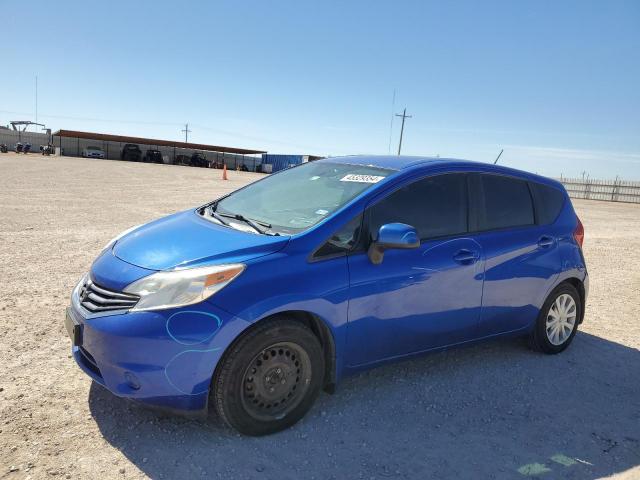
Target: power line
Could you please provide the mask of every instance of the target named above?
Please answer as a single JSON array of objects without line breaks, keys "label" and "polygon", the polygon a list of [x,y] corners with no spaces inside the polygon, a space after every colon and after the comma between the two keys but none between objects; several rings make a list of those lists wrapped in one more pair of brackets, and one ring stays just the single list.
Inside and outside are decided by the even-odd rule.
[{"label": "power line", "polygon": [[[257,136],[248,135],[241,132],[232,131],[196,124],[187,124],[193,126],[200,130],[204,130],[222,135],[227,135],[233,137],[260,143],[268,143],[279,144],[291,148],[314,151],[322,153],[326,146],[310,145],[295,143],[286,140]],[[97,118],[74,116],[39,114],[39,117],[60,120],[73,120],[102,123],[166,126],[177,127],[186,125],[178,122],[160,122],[154,121],[134,120]],[[5,110],[0,110],[0,114],[32,116],[34,112],[25,112]]]},{"label": "power line", "polygon": [[[57,115],[39,114],[40,117],[55,119],[70,120],[77,120],[94,122],[113,123],[138,124],[143,125],[180,126],[184,124],[175,122],[165,122],[149,121],[137,120],[115,119],[99,118],[91,117],[69,116]],[[23,112],[4,110],[0,110],[0,113],[6,114],[30,116],[34,112]]]},{"label": "power line", "polygon": [[398,149],[398,157],[401,153],[401,150],[403,138],[403,133],[405,121],[406,118],[412,118],[412,116],[410,115],[406,115],[406,109],[405,107],[402,114],[396,114],[396,116],[401,117],[402,117],[402,121],[401,130]]}]

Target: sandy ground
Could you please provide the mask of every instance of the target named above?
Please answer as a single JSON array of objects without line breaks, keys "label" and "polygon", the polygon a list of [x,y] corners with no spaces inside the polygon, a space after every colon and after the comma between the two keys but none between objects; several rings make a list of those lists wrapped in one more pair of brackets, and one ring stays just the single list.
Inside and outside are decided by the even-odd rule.
[{"label": "sandy ground", "polygon": [[240,479],[525,478],[529,477],[587,479],[611,476],[640,479],[640,210],[640,206],[590,201],[574,202],[586,228],[585,252],[592,281],[585,321],[572,346],[560,356],[546,356],[529,351],[521,340],[504,340],[437,354],[377,369],[345,380],[334,395],[323,394],[303,421],[287,431],[265,438],[245,438],[224,427],[215,416],[205,423],[160,415],[115,397],[90,381],[74,364],[62,319],[72,287],[107,241],[126,228],[187,207],[197,205],[257,178],[260,174],[230,172],[230,181],[222,182],[220,171],[182,167],[8,154],[0,157],[0,478],[226,478]]}]

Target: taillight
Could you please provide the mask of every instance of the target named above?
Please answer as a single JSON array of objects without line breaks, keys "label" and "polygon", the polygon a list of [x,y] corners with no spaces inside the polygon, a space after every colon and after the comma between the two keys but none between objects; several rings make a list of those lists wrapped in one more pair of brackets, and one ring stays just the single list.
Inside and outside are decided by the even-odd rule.
[{"label": "taillight", "polygon": [[584,239],[584,228],[582,223],[578,217],[577,219],[578,223],[573,233],[573,236],[577,244],[582,248]]}]

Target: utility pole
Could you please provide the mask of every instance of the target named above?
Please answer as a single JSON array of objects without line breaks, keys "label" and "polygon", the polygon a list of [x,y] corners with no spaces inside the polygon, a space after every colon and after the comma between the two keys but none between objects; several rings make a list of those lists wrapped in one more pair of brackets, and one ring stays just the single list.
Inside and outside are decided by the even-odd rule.
[{"label": "utility pole", "polygon": [[38,77],[36,74],[35,81],[35,122],[37,125],[38,121]]},{"label": "utility pole", "polygon": [[185,143],[188,143],[188,133],[192,132],[190,131],[188,127],[188,123],[185,124],[185,129],[181,130],[181,131],[185,133]]},{"label": "utility pole", "polygon": [[398,157],[401,153],[401,150],[403,137],[403,133],[405,121],[406,118],[412,118],[412,116],[410,115],[406,115],[406,108],[404,108],[403,114],[396,114],[396,116],[401,117],[402,117],[401,131],[400,136],[398,150]]}]

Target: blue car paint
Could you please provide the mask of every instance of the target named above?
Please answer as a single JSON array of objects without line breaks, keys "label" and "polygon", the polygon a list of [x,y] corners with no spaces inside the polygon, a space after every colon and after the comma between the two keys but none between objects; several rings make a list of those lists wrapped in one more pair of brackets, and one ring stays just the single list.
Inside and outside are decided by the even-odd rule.
[{"label": "blue car paint", "polygon": [[[305,312],[316,317],[328,327],[335,349],[334,382],[346,374],[387,361],[489,337],[530,331],[547,294],[565,279],[579,279],[588,292],[588,278],[581,251],[571,235],[578,221],[568,200],[555,224],[467,234],[454,238],[424,241],[416,250],[387,250],[382,264],[373,266],[364,251],[313,262],[309,255],[342,226],[392,191],[421,177],[449,172],[498,173],[562,188],[556,181],[504,167],[458,160],[403,157],[346,157],[327,160],[336,163],[371,165],[398,170],[310,229],[294,236],[266,236],[234,230],[212,223],[190,209],[149,223],[124,236],[96,259],[90,270],[91,279],[101,286],[119,291],[132,282],[159,270],[215,264],[243,262],[247,270],[206,302],[177,309],[92,316],[79,305],[76,290],[72,296],[72,314],[83,327],[83,349],[92,356],[100,371],[94,371],[79,348],[73,347],[74,358],[86,373],[117,395],[188,413],[205,413],[211,378],[224,351],[244,330],[260,320],[282,312]],[[462,249],[472,252],[472,258],[455,261],[451,255]],[[556,239],[552,244],[542,247],[537,244],[545,234]]]},{"label": "blue car paint", "polygon": [[259,236],[221,226],[194,214],[193,210],[187,210],[153,222],[135,230],[118,241],[113,248],[114,255],[126,262],[154,270],[162,270],[191,267],[201,264],[213,263],[222,259],[226,262],[241,262],[249,258],[276,252],[287,243],[289,237]]}]

